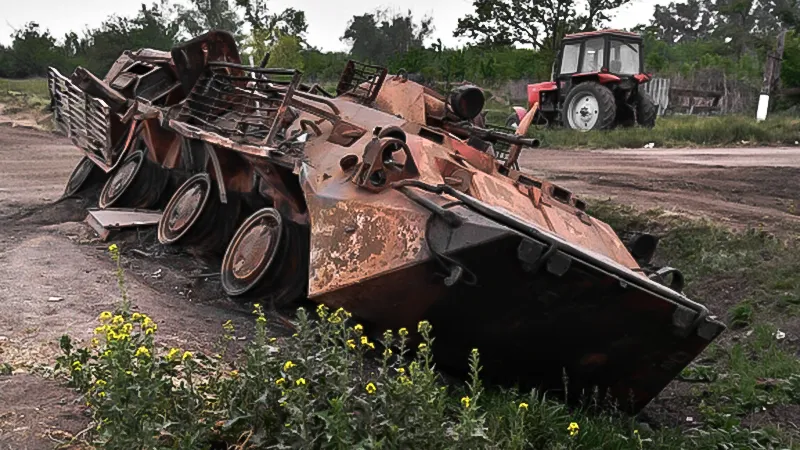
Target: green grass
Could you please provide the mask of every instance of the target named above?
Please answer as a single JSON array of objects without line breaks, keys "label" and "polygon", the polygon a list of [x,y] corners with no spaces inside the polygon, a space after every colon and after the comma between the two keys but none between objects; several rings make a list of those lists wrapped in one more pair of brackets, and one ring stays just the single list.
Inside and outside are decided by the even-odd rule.
[{"label": "green grass", "polygon": [[603,131],[581,132],[564,128],[535,127],[528,134],[540,139],[542,147],[564,149],[601,148],[641,148],[651,143],[658,147],[694,147],[795,145],[800,139],[800,118],[774,115],[763,122],[756,122],[754,117],[730,115],[709,117],[689,116],[671,116],[658,118],[656,128],[650,129],[635,127]]},{"label": "green grass", "polygon": [[47,82],[46,78],[14,79],[8,79],[0,78],[0,95],[8,95],[9,91],[23,94],[32,95],[45,98],[49,97]]},{"label": "green grass", "polygon": [[[796,238],[780,238],[756,229],[734,232],[707,221],[686,219],[656,210],[641,212],[606,201],[590,202],[594,214],[619,231],[644,231],[659,235],[661,239],[656,257],[656,263],[680,268],[687,276],[687,295],[708,306],[712,313],[727,321],[730,329],[682,374],[684,379],[705,381],[694,388],[705,421],[714,426],[738,426],[748,414],[761,413],[782,405],[800,405],[800,362],[787,338],[778,339],[778,330],[797,333],[800,328],[797,307],[800,291],[800,247]],[[796,441],[800,434],[796,429],[788,428],[781,431],[785,440],[789,435]]]}]

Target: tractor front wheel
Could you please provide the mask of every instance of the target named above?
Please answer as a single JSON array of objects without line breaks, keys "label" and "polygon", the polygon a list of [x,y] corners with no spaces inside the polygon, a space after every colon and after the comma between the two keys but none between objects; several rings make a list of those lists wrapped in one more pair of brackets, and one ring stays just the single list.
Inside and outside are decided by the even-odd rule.
[{"label": "tractor front wheel", "polygon": [[655,126],[657,113],[657,109],[651,96],[647,92],[640,90],[637,95],[636,108],[636,119],[638,124],[643,127],[651,128]]},{"label": "tractor front wheel", "polygon": [[506,119],[505,124],[506,128],[510,128],[514,129],[518,128],[520,120],[517,114],[513,113]]},{"label": "tractor front wheel", "polygon": [[582,131],[608,129],[614,126],[617,108],[614,96],[610,89],[596,82],[584,82],[573,88],[565,100],[562,115],[562,122],[570,128]]}]

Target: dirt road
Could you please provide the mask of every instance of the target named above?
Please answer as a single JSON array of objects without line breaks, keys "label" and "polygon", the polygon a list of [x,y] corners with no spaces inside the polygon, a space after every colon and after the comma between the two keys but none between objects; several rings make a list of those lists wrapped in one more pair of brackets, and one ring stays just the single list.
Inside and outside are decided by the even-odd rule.
[{"label": "dirt road", "polygon": [[611,197],[622,203],[637,205],[646,208],[660,208],[699,217],[707,217],[737,227],[762,225],[769,229],[793,228],[800,224],[800,148],[745,148],[739,149],[643,149],[582,151],[537,149],[524,152],[519,163],[523,169],[547,178],[580,195],[592,197]]},{"label": "dirt road", "polygon": [[[52,363],[58,352],[57,339],[66,332],[79,339],[90,339],[97,312],[113,308],[118,299],[112,263],[104,247],[83,223],[86,203],[76,199],[55,203],[79,155],[66,138],[33,130],[0,126],[0,364],[10,364],[16,375],[0,377],[0,449],[53,448],[53,439],[64,439],[82,430],[89,422],[78,395],[57,383],[30,374],[39,363]],[[527,151],[521,162],[524,168],[549,177],[581,195],[615,197],[621,202],[681,211],[698,216],[709,215],[736,225],[754,224],[760,221],[790,224],[798,223],[793,206],[800,201],[800,152],[796,149],[737,149],[731,150]],[[147,236],[132,236],[133,241],[121,242],[129,291],[138,309],[153,316],[159,323],[159,339],[164,345],[203,350],[212,346],[222,323],[231,318],[240,329],[251,323],[248,311],[221,297],[215,278],[199,279],[192,274],[215,272],[215,268],[186,254],[166,251],[156,246],[149,250],[153,256],[146,259],[125,251],[148,240]]]},{"label": "dirt road", "polygon": [[[44,132],[0,126],[0,368],[9,364],[15,375],[0,377],[0,450],[47,449],[79,432],[89,421],[78,394],[56,382],[30,374],[43,364],[52,364],[58,353],[58,338],[66,333],[83,342],[91,338],[99,311],[113,309],[119,300],[113,265],[106,250],[107,243],[98,242],[82,222],[86,213],[82,200],[67,200],[54,204],[80,155],[67,139]],[[202,262],[183,254],[157,253],[147,261],[127,251],[138,243],[121,241],[127,287],[136,309],[152,316],[159,325],[158,341],[167,346],[211,351],[224,322],[230,318],[239,329],[249,330],[249,311],[220,296],[215,280],[198,278],[191,274],[214,272]]]}]

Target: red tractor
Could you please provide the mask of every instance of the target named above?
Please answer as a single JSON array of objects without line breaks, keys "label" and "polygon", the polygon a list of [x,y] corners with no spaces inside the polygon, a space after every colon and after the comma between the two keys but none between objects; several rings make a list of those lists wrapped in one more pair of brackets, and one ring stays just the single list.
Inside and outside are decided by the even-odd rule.
[{"label": "red tractor", "polygon": [[557,124],[581,131],[608,129],[618,126],[632,126],[636,124],[646,127],[654,127],[656,119],[657,108],[649,94],[642,88],[642,84],[650,80],[652,75],[644,73],[641,35],[634,33],[617,30],[604,30],[566,35],[553,68],[552,81],[528,85],[528,108],[514,107],[515,112],[506,121],[506,127],[516,128],[528,110],[538,103],[538,108],[533,118],[533,123],[543,125],[553,125]]}]

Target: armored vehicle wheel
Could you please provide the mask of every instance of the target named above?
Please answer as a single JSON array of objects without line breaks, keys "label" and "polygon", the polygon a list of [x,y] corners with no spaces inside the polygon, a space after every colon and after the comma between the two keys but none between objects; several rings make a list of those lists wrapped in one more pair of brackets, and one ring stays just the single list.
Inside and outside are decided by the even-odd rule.
[{"label": "armored vehicle wheel", "polygon": [[236,226],[240,212],[240,204],[238,196],[229,196],[227,205],[221,203],[217,186],[207,173],[199,173],[186,180],[176,191],[165,208],[158,226],[158,239],[163,244],[173,244],[178,242],[212,252],[223,252]]},{"label": "armored vehicle wheel", "polygon": [[128,156],[106,182],[101,192],[98,205],[102,209],[117,205],[133,208],[148,208],[154,206],[158,201],[169,179],[167,171],[156,163],[148,159],[142,150],[137,150]]},{"label": "armored vehicle wheel", "polygon": [[[184,237],[197,224],[200,216],[207,210],[206,205],[208,204],[211,191],[211,180],[207,173],[200,173],[191,177],[183,183],[173,195],[166,207],[158,224],[158,239],[163,244],[172,244]],[[193,229],[193,235],[201,234],[202,230]]]},{"label": "armored vehicle wheel", "polygon": [[565,100],[565,107],[562,113],[562,122],[571,128],[581,131],[586,131],[613,128],[616,116],[616,105],[614,96],[610,89],[596,82],[584,82],[572,89]]},{"label": "armored vehicle wheel", "polygon": [[293,223],[281,216],[277,210],[270,208],[264,208],[251,215],[240,227],[230,242],[222,263],[221,274],[221,285],[228,296],[265,299],[277,306],[285,304],[300,297],[306,290],[308,250],[307,238],[299,225]]},{"label": "armored vehicle wheel", "polygon": [[107,176],[92,160],[87,157],[83,157],[73,170],[66,184],[64,192],[62,196],[63,198],[74,196],[84,188],[90,184],[104,180]]}]

